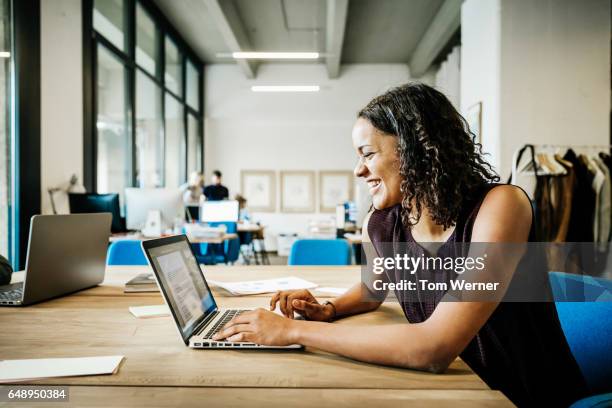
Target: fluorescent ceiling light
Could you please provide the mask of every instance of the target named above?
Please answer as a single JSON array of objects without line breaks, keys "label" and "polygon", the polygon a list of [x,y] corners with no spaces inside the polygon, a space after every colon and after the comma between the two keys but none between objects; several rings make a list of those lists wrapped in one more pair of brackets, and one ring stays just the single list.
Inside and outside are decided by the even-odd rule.
[{"label": "fluorescent ceiling light", "polygon": [[251,89],[254,92],[317,92],[321,89],[319,85],[285,85],[281,86],[263,85],[258,86],[252,86]]},{"label": "fluorescent ceiling light", "polygon": [[235,59],[318,59],[320,55],[318,52],[233,52],[231,56]]},{"label": "fluorescent ceiling light", "polygon": [[0,58],[10,58],[11,55],[10,52],[4,51],[0,51]]}]

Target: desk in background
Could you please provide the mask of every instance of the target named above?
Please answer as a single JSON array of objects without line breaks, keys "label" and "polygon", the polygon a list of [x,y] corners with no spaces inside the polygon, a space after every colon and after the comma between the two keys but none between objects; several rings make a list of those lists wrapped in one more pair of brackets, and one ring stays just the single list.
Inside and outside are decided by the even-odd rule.
[{"label": "desk in background", "polygon": [[[226,233],[222,236],[216,237],[189,237],[189,241],[192,243],[199,243],[220,244],[226,241],[233,239],[238,238],[238,234],[234,233]],[[110,242],[127,239],[134,240],[142,240],[153,239],[156,237],[146,237],[140,233],[115,233],[110,236],[109,241]]]},{"label": "desk in background", "polygon": [[[241,244],[241,249],[240,251],[245,264],[251,264],[252,259],[256,265],[269,265],[270,263],[265,246],[265,239],[264,234],[265,226],[259,224],[238,222],[237,229]],[[259,246],[259,251],[256,250],[255,246],[255,242],[257,242]],[[247,246],[247,251],[242,250],[243,245]]]},{"label": "desk in background", "polygon": [[[192,350],[183,345],[170,317],[136,319],[128,311],[128,307],[164,303],[158,293],[123,294],[123,283],[149,267],[108,267],[106,279],[102,285],[70,296],[23,308],[0,308],[0,321],[3,329],[0,333],[0,359],[68,357],[121,354],[126,357],[116,375],[60,378],[34,381],[28,384],[70,385],[70,406],[114,405],[135,406],[234,406],[241,405],[273,407],[331,405],[370,406],[385,403],[415,404],[419,406],[496,406],[513,406],[500,392],[491,390],[461,359],[455,360],[444,375],[363,363],[309,348],[303,351],[275,350]],[[202,268],[208,279],[239,280],[262,279],[293,275],[326,286],[348,287],[359,280],[359,266],[335,267],[244,266],[240,267],[211,266]],[[396,303],[386,302],[377,311],[344,319],[336,323],[373,325],[406,322],[401,309]],[[270,296],[223,297],[223,293],[216,293],[220,307],[267,307]],[[53,403],[44,403],[45,407],[58,406]],[[16,273],[15,279],[21,278],[23,273]]]}]

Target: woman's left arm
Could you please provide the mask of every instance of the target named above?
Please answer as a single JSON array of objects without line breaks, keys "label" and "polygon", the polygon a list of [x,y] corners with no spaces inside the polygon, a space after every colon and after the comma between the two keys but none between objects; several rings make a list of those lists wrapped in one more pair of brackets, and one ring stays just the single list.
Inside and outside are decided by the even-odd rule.
[{"label": "woman's left arm", "polygon": [[[489,318],[497,306],[497,302],[441,302],[429,319],[421,323],[372,326],[354,326],[295,320],[288,319],[262,309],[240,315],[227,325],[217,338],[227,338],[231,341],[246,341],[270,345],[300,344],[366,362],[438,372],[442,372],[460,354]],[[498,242],[519,243],[527,241],[531,223],[531,206],[525,194],[514,186],[501,186],[495,188],[486,196],[475,222],[472,234],[472,242]],[[515,265],[507,264],[507,268],[516,268],[520,259],[515,259]]]}]

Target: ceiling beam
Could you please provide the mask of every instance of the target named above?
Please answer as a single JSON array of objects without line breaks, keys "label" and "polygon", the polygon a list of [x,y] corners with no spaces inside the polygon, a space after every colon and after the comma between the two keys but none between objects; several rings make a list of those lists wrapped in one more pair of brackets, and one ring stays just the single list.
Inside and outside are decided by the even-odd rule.
[{"label": "ceiling beam", "polygon": [[459,29],[461,22],[461,6],[464,0],[445,0],[427,29],[416,48],[409,63],[410,71],[412,77],[417,78],[421,77],[429,68],[432,63],[442,50],[448,43],[454,33]]},{"label": "ceiling beam", "polygon": [[[204,0],[211,17],[218,28],[226,44],[231,52],[251,51],[251,45],[244,25],[232,0]],[[236,61],[245,74],[247,78],[255,78],[257,69],[257,63],[251,60],[240,59]]]},{"label": "ceiling beam", "polygon": [[348,0],[327,0],[326,31],[326,62],[329,78],[338,78],[340,71],[341,56],[348,11]]}]

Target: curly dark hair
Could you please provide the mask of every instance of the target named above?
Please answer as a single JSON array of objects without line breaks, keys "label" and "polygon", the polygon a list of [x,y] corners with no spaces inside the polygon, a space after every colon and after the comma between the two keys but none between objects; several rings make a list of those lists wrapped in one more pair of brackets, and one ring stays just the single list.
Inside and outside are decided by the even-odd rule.
[{"label": "curly dark hair", "polygon": [[383,133],[398,137],[398,152],[400,168],[402,201],[402,222],[409,227],[415,225],[420,218],[423,208],[427,208],[435,222],[445,228],[455,225],[465,202],[479,189],[485,184],[499,181],[499,177],[494,171],[490,164],[483,159],[482,146],[477,142],[466,121],[442,93],[431,87],[421,83],[409,83],[390,90],[372,100],[358,113],[358,117],[366,119],[376,128]]}]

